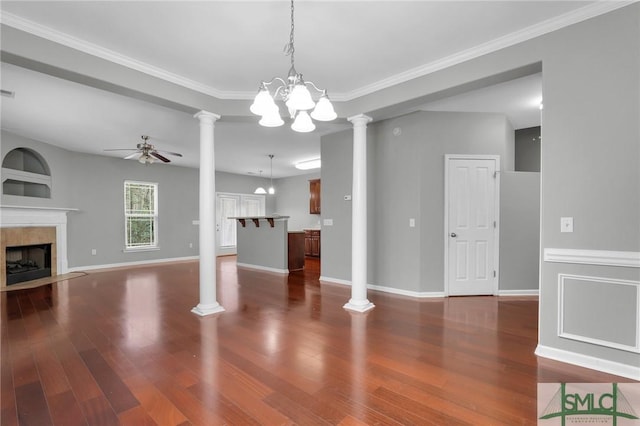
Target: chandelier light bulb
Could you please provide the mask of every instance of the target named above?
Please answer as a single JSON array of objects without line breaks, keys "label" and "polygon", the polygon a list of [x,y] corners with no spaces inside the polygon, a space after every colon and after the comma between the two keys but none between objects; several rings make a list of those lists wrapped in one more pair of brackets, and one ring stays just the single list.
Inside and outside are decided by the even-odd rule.
[{"label": "chandelier light bulb", "polygon": [[313,131],[317,127],[313,123],[307,111],[299,111],[294,121],[291,126],[292,130],[298,132],[305,133]]},{"label": "chandelier light bulb", "polygon": [[310,92],[304,84],[299,83],[295,85],[293,89],[290,93],[286,102],[286,106],[290,109],[298,111],[304,111],[312,109],[315,107],[315,103],[312,98]]},{"label": "chandelier light bulb", "polygon": [[279,114],[279,110],[276,105],[276,108],[266,112],[262,117],[259,124],[265,127],[278,127],[284,124],[284,122]]},{"label": "chandelier light bulb", "polygon": [[258,93],[255,98],[253,103],[250,108],[251,112],[256,115],[263,115],[273,108],[278,108],[274,101],[267,89],[263,87]]},{"label": "chandelier light bulb", "polygon": [[333,107],[330,101],[326,95],[323,95],[319,100],[314,110],[312,111],[311,116],[314,119],[320,121],[330,121],[334,120],[337,116]]}]

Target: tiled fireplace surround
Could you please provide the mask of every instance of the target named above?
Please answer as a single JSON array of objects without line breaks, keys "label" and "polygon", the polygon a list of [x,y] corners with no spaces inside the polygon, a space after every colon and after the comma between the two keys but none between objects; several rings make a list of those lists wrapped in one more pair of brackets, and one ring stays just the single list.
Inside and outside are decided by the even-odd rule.
[{"label": "tiled fireplace surround", "polygon": [[0,242],[0,287],[6,287],[6,247],[48,243],[52,243],[51,260],[52,276],[66,273],[68,269],[67,252],[67,213],[73,209],[18,206],[0,206],[1,237]]}]

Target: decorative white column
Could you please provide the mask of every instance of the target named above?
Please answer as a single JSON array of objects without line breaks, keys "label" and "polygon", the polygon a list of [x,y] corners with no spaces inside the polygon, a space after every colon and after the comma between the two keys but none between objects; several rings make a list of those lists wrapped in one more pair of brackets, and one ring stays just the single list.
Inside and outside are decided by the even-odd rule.
[{"label": "decorative white column", "polygon": [[366,164],[367,160],[366,145],[366,126],[372,119],[366,115],[360,114],[347,119],[353,123],[354,134],[353,145],[353,177],[352,200],[352,276],[351,299],[343,307],[348,310],[358,312],[365,312],[375,307],[367,298],[367,175]]},{"label": "decorative white column", "polygon": [[199,182],[199,279],[200,303],[190,311],[198,315],[205,316],[224,311],[223,307],[216,300],[216,282],[215,223],[216,219],[215,210],[215,168],[214,145],[214,124],[221,116],[205,111],[201,111],[193,116],[199,119],[200,131],[200,159]]}]

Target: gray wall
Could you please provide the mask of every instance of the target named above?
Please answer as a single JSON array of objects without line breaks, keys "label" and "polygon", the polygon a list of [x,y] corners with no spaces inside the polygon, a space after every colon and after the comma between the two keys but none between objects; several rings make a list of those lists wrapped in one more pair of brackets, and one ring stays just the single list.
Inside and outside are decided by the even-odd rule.
[{"label": "gray wall", "polygon": [[499,279],[500,290],[539,290],[540,213],[540,174],[533,172],[502,172],[500,180],[500,273]]},{"label": "gray wall", "polygon": [[532,172],[540,172],[541,130],[541,126],[515,130],[515,171]]},{"label": "gray wall", "polygon": [[247,266],[252,266],[260,268],[273,269],[283,272],[288,270],[288,227],[287,220],[275,220],[273,229],[266,220],[259,220],[259,228],[251,221],[247,221],[244,227],[237,221],[237,263]]},{"label": "gray wall", "polygon": [[[4,131],[3,130],[1,152],[3,158],[11,150],[17,147],[27,147],[33,149],[45,158],[51,170],[52,178],[52,197],[48,199],[2,195],[2,205],[8,205],[73,208],[80,211],[68,213],[68,259],[70,268],[192,256],[198,255],[198,227],[191,222],[199,217],[198,204],[199,175],[197,169],[158,164],[143,166],[137,162],[67,151],[48,144],[32,140]],[[124,253],[123,185],[125,180],[157,182],[159,194],[159,251]],[[216,189],[222,192],[253,193],[260,178],[216,172]],[[272,210],[276,200],[267,196],[267,211]],[[91,255],[91,249],[96,249],[97,255]]]},{"label": "gray wall", "polygon": [[351,216],[352,210],[351,201],[344,201],[344,195],[349,195],[352,191],[352,131],[344,131],[322,137],[321,142],[322,174],[321,199],[321,208],[323,220],[330,219],[334,222],[332,226],[323,226],[321,234],[322,259],[321,264],[321,276],[349,280],[351,273]]},{"label": "gray wall", "polygon": [[290,216],[288,227],[289,231],[299,231],[305,229],[318,229],[321,225],[321,216],[317,214],[309,214],[309,203],[310,193],[309,180],[320,178],[320,172],[314,173],[278,179],[274,183],[277,198],[276,201],[275,213],[282,215]]},{"label": "gray wall", "polygon": [[[444,242],[443,237],[444,215],[444,154],[499,154],[507,166],[513,167],[513,129],[504,115],[496,114],[434,112],[417,112],[408,115],[371,124],[368,128],[368,173],[369,228],[368,249],[369,263],[368,280],[370,284],[417,292],[442,292],[444,288]],[[351,277],[351,258],[350,245],[346,243],[351,234],[351,202],[345,202],[343,196],[351,193],[352,131],[322,137],[323,179],[323,218],[333,218],[334,227],[323,227],[322,241],[323,253],[322,276],[349,281]],[[409,228],[409,218],[416,219],[416,228]],[[395,128],[400,130],[398,137],[393,134]]]},{"label": "gray wall", "polygon": [[[415,94],[415,98],[403,105],[415,105],[446,90],[538,64],[543,68],[543,95],[541,161],[541,247],[578,251],[583,250],[640,252],[640,125],[640,4],[635,3],[614,11],[404,83],[395,91],[387,89],[354,100],[349,106],[363,113],[380,113],[398,97],[398,92]],[[559,274],[575,274],[602,278],[606,287],[608,279],[630,280],[638,288],[640,269],[616,266],[582,265],[541,261],[540,280],[539,350],[549,350],[548,356],[601,369],[632,368],[636,378],[640,378],[640,354],[634,352],[558,336],[558,322],[562,314],[558,291]],[[348,221],[347,208],[340,207],[337,196],[349,186],[350,162],[341,156],[351,150],[351,136],[340,134],[322,138],[323,177],[323,194],[333,210],[323,212],[324,217],[335,216]],[[384,262],[374,283],[399,288],[434,290],[442,288],[442,283],[432,279],[441,274],[431,269],[441,265],[440,258],[429,259],[426,255],[443,256],[422,246],[427,239],[421,235],[419,244],[412,235],[406,245],[422,252],[420,273],[401,271],[392,262],[398,258],[369,257],[369,262]],[[415,162],[424,151],[416,147],[416,157],[396,159],[393,151],[378,153],[389,158],[389,170],[384,172],[391,180],[395,175],[406,176],[408,168],[414,172],[408,181],[394,181],[396,191],[405,192],[402,206],[410,215],[419,209],[411,199],[424,194],[414,186],[428,170]],[[323,275],[349,280],[350,272],[349,228],[341,225],[343,243],[334,235],[323,232]],[[638,328],[637,319],[640,309],[636,302],[635,316],[629,315],[622,320],[616,319],[615,308],[597,318],[606,327],[624,328],[619,333],[626,336]],[[623,292],[603,292],[599,291],[576,293],[581,297],[562,301],[570,307],[589,306],[604,295],[608,299],[597,301],[615,307],[619,301],[615,297]],[[423,235],[422,223],[439,221],[441,199],[437,194],[429,199],[421,199],[417,227]],[[389,211],[387,220],[381,218],[376,222],[389,226],[404,226],[405,217]],[[378,253],[383,253],[382,244],[402,247],[391,233],[380,228],[375,232],[387,232],[392,241],[378,235]],[[560,217],[574,217],[574,233],[560,233]],[[377,125],[394,128],[391,120]],[[336,251],[329,258],[328,248]],[[402,266],[412,265],[406,258]],[[333,180],[335,189],[326,184]],[[385,276],[393,281],[384,283]],[[388,272],[398,270],[397,276]]]},{"label": "gray wall", "polygon": [[[542,171],[542,248],[580,249],[640,252],[640,127],[638,123],[640,110],[640,4],[635,4],[608,14],[553,33],[545,38],[543,58],[543,79],[544,101],[541,154]],[[640,280],[640,270],[633,268],[542,262],[541,278],[540,345],[599,358],[610,362],[633,366],[640,370],[640,354],[559,337],[557,331],[558,320],[564,313],[559,309],[558,290],[559,274],[575,274],[595,277]],[[596,320],[616,333],[625,334],[638,328],[637,317],[628,316],[621,322],[616,318],[617,292],[584,292],[576,297],[565,301],[577,308],[595,303],[611,306],[606,315],[600,313]],[[574,217],[574,233],[560,233],[560,220],[562,216]],[[636,302],[636,316],[640,310]]]}]

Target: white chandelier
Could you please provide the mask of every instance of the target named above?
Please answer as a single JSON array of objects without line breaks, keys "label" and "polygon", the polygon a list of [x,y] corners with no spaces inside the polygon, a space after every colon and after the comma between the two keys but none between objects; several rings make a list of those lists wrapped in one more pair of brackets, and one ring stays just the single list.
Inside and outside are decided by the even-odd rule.
[{"label": "white chandelier", "polygon": [[[275,77],[269,81],[262,81],[259,90],[250,109],[252,113],[261,116],[259,124],[266,127],[278,127],[285,123],[280,116],[279,109],[274,99],[279,97],[284,101],[293,122],[291,128],[298,132],[310,132],[314,130],[315,126],[311,118],[320,121],[330,121],[336,118],[337,116],[325,90],[319,88],[312,82],[304,81],[302,75],[295,70],[294,59],[295,48],[294,43],[294,9],[293,0],[291,0],[291,21],[290,40],[284,47],[285,54],[290,56],[291,64],[286,81],[279,77]],[[311,87],[320,94],[319,101],[314,102],[307,86]],[[276,87],[273,97],[269,91],[269,87],[276,83],[280,84]],[[308,110],[313,110],[309,115]]]}]

